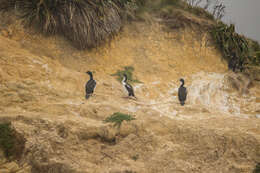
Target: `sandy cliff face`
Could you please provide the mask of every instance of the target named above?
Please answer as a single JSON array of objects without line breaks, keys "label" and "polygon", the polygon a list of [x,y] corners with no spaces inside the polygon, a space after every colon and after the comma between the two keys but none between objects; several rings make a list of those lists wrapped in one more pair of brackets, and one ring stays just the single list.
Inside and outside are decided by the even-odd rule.
[{"label": "sandy cliff face", "polygon": [[[57,37],[49,38],[21,29],[17,23],[2,27],[0,38],[0,103],[1,121],[9,120],[17,131],[26,138],[24,154],[20,160],[9,163],[3,159],[0,165],[0,172],[12,172],[12,165],[16,168],[13,172],[54,173],[90,173],[143,172],[152,173],[165,172],[224,173],[252,172],[256,163],[260,162],[260,154],[259,83],[243,75],[236,75],[228,72],[225,62],[221,60],[221,55],[209,41],[207,34],[201,32],[199,36],[197,32],[190,29],[168,33],[164,31],[159,24],[148,25],[139,23],[126,27],[113,42],[100,48],[87,51],[78,51],[69,46],[67,42]],[[134,76],[143,83],[134,84],[138,100],[126,99],[121,84],[111,75],[127,66],[134,66]],[[115,112],[121,112],[130,114],[135,116],[136,120],[128,123],[123,123],[119,129],[110,124],[104,123],[103,119]],[[93,71],[97,84],[95,95],[88,100],[84,99],[84,86],[89,77],[84,73],[88,70]],[[184,107],[180,106],[177,100],[177,92],[180,77],[185,78],[188,91],[187,103]]]}]

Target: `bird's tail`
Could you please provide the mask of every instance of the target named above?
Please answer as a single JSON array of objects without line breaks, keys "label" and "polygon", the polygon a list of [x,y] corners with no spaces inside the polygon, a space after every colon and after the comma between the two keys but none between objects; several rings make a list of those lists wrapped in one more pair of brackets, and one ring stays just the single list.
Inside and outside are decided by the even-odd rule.
[{"label": "bird's tail", "polygon": [[137,98],[134,94],[130,94],[129,96],[134,98],[137,99]]},{"label": "bird's tail", "polygon": [[185,102],[183,101],[179,103],[182,105],[180,106],[184,106]]},{"label": "bird's tail", "polygon": [[86,94],[85,98],[88,99],[90,99],[88,98],[92,95],[90,94]]}]

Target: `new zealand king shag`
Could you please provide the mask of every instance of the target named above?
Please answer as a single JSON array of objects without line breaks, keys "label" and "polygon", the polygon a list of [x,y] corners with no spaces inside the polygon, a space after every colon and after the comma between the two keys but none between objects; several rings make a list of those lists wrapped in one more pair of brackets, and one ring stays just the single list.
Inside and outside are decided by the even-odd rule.
[{"label": "new zealand king shag", "polygon": [[228,64],[228,68],[234,72],[235,72],[238,65],[238,62],[237,57],[233,56],[229,61]]},{"label": "new zealand king shag", "polygon": [[129,84],[127,82],[127,75],[125,74],[124,73],[122,83],[124,88],[125,88],[128,93],[129,98],[131,96],[132,96],[136,98],[134,94],[134,92],[133,87]]},{"label": "new zealand king shag", "polygon": [[92,72],[88,71],[89,72],[85,72],[90,76],[90,80],[86,83],[85,88],[86,94],[85,98],[87,99],[93,94],[96,84],[96,82],[93,78]]},{"label": "new zealand king shag", "polygon": [[234,72],[236,72],[236,70],[240,70],[241,73],[244,69],[244,60],[240,58],[237,56],[236,55],[234,52],[231,56],[231,58],[228,62],[228,68]]},{"label": "new zealand king shag", "polygon": [[181,85],[178,90],[178,97],[181,105],[184,106],[187,94],[187,90],[185,86],[184,88],[184,80],[182,79],[180,79]]}]

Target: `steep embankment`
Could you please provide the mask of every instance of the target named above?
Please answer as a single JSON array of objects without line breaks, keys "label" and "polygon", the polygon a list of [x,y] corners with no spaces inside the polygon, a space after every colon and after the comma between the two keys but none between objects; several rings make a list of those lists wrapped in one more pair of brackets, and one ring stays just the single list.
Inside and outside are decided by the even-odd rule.
[{"label": "steep embankment", "polygon": [[[27,30],[23,30],[17,22],[1,28],[0,43],[0,108],[2,121],[11,121],[15,129],[26,138],[26,143],[22,158],[14,163],[8,163],[1,159],[0,172],[12,172],[55,173],[91,172],[104,173],[129,172],[156,173],[161,172],[226,173],[251,172],[260,160],[260,119],[256,117],[259,113],[259,84],[242,75],[236,75],[227,71],[226,63],[221,60],[221,55],[211,43],[207,34],[194,29],[188,28],[173,32],[167,32],[162,29],[163,26],[156,22],[152,24],[136,23],[126,27],[109,45],[88,51],[77,51],[61,38],[57,37],[47,38]],[[138,100],[126,99],[120,83],[112,75],[126,66],[134,67],[134,77],[143,83],[134,84]],[[115,112],[122,112],[134,115],[136,120],[125,123],[118,129],[109,124],[103,123],[103,119]],[[97,84],[95,95],[87,101],[84,98],[84,84],[89,77],[84,73],[88,70],[93,71]],[[177,103],[177,89],[181,77],[185,78],[189,92],[187,103],[183,108]]]}]

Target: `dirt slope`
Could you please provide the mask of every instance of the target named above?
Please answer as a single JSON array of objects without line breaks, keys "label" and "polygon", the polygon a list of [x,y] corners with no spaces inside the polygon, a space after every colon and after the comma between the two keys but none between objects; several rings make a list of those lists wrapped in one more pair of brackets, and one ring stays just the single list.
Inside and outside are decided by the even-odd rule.
[{"label": "dirt slope", "polygon": [[[8,163],[1,155],[0,172],[67,173],[125,173],[129,172],[146,173],[191,173],[247,173],[252,172],[255,166],[260,160],[260,128],[259,109],[259,83],[250,81],[246,76],[233,74],[227,71],[225,62],[221,60],[221,55],[217,50],[208,40],[208,35],[201,31],[201,35],[191,29],[187,29],[169,33],[164,31],[159,23],[151,24],[136,23],[126,27],[111,44],[88,51],[77,51],[61,38],[57,37],[48,38],[22,29],[18,22],[2,27],[0,38],[0,103],[1,121],[11,121],[15,129],[25,137],[26,141],[23,156],[20,160]],[[135,69],[134,76],[143,83],[134,84],[135,89],[138,100],[126,99],[121,85],[112,74],[126,66],[131,66]],[[115,112],[122,112],[134,115],[136,120],[125,123],[118,129],[111,124],[104,123],[103,119]],[[84,73],[88,70],[93,71],[97,84],[95,95],[87,101],[84,98],[84,86],[89,77]],[[180,77],[185,78],[189,93],[187,103],[184,107],[180,106],[177,100],[177,91]]]}]

